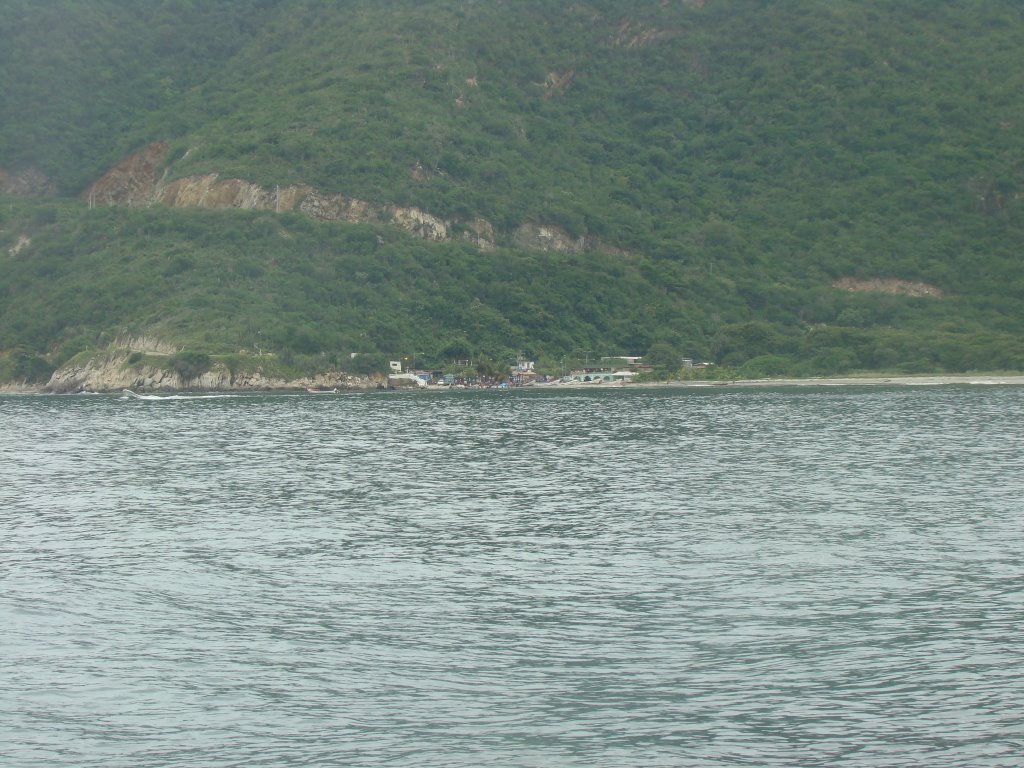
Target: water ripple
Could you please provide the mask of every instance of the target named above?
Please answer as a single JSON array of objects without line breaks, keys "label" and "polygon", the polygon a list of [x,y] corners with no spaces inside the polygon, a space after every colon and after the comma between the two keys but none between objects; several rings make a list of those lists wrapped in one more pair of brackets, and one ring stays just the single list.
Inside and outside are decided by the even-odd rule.
[{"label": "water ripple", "polygon": [[1024,393],[1011,387],[642,392],[394,393],[316,398],[271,395],[142,403],[113,397],[0,397],[0,638],[0,762],[14,766],[561,765],[614,766],[1013,766],[1024,752],[1024,652],[1024,560],[1019,498],[1024,497]]}]

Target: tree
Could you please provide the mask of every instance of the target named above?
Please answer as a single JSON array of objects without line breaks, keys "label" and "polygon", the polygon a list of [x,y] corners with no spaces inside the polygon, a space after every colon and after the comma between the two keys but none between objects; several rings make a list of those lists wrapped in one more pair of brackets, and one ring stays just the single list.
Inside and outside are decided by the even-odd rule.
[{"label": "tree", "polygon": [[651,366],[659,373],[675,373],[680,369],[682,361],[681,356],[678,351],[666,342],[656,342],[651,347],[643,358],[644,363]]},{"label": "tree", "polygon": [[193,351],[181,351],[170,358],[169,363],[185,387],[189,386],[193,380],[209,370],[211,366],[211,359],[207,353]]}]

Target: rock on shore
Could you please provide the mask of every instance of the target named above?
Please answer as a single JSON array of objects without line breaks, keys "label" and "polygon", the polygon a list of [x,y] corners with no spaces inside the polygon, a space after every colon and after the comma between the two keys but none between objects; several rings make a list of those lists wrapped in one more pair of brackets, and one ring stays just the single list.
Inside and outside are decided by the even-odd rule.
[{"label": "rock on shore", "polygon": [[175,371],[153,365],[128,363],[128,352],[91,359],[80,365],[68,365],[55,371],[41,391],[53,393],[68,393],[84,391],[102,392],[126,389],[153,391],[174,391],[183,389],[219,391],[234,390],[267,390],[316,388],[361,389],[376,389],[381,382],[378,378],[352,376],[343,372],[328,372],[297,379],[287,379],[266,375],[259,370],[233,372],[222,363],[215,363],[210,370],[188,381],[183,381]]}]

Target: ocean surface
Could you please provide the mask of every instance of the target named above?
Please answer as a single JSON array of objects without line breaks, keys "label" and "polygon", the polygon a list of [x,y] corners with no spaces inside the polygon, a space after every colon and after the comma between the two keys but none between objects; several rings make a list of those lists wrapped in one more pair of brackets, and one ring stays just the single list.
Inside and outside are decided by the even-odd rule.
[{"label": "ocean surface", "polygon": [[959,766],[1024,766],[1024,388],[1001,386],[802,388],[257,395],[136,401],[117,396],[0,396],[0,767],[139,768],[173,766]]}]

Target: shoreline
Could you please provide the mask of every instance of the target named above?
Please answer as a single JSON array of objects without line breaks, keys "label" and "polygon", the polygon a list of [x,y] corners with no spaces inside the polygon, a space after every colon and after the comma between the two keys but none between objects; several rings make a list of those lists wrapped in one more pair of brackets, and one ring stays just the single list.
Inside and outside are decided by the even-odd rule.
[{"label": "shoreline", "polygon": [[813,386],[923,386],[962,385],[1007,385],[1020,386],[1024,385],[1024,374],[929,374],[925,375],[860,376],[830,377],[790,378],[743,379],[719,382],[707,381],[686,381],[652,382],[648,384],[632,384],[631,387],[651,386],[718,387],[770,387],[783,386],[790,387]]},{"label": "shoreline", "polygon": [[[606,383],[556,382],[527,385],[511,389],[591,390],[622,389],[630,390],[675,388],[692,389],[711,389],[789,387],[895,386],[991,385],[1024,386],[1024,374],[928,374],[924,375],[860,376],[793,378],[742,379],[722,381],[692,381],[676,380],[634,383]],[[186,392],[279,393],[304,393],[306,385],[298,385],[276,388],[237,387],[225,390],[183,389],[160,389],[160,395]],[[0,386],[0,395],[46,395],[59,393],[48,392],[45,385],[35,387],[8,384]],[[463,391],[463,388],[440,385],[429,385],[423,389],[407,391]],[[70,393],[63,394],[118,394],[122,388],[103,391]],[[374,391],[375,388],[353,388],[341,389],[338,393]],[[157,391],[142,390],[150,394]]]}]

